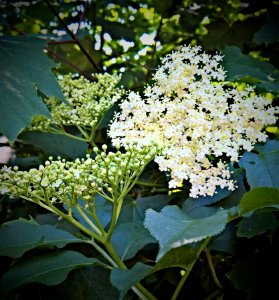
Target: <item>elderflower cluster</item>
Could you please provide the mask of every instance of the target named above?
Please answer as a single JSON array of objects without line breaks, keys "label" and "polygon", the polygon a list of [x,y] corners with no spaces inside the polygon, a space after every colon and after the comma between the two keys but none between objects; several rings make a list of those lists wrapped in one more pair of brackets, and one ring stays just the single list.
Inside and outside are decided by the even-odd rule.
[{"label": "elderflower cluster", "polygon": [[256,95],[253,88],[249,86],[241,91],[235,88],[229,88],[225,82],[225,72],[221,65],[222,56],[203,53],[200,47],[183,46],[179,51],[174,52],[162,59],[162,65],[154,75],[154,84],[146,88],[143,96],[131,91],[127,99],[120,104],[121,111],[116,114],[109,130],[109,134],[115,146],[125,146],[132,142],[145,145],[155,141],[162,149],[161,153],[155,157],[161,171],[169,171],[171,176],[168,187],[173,188],[181,185],[184,179],[191,183],[190,197],[194,197],[210,195],[214,194],[218,186],[234,190],[234,183],[230,178],[230,174],[225,161],[238,161],[241,150],[251,151],[257,141],[264,142],[268,136],[262,131],[266,125],[275,123],[278,109],[271,106],[271,101],[262,96]]},{"label": "elderflower cluster", "polygon": [[82,76],[75,80],[71,75],[65,75],[59,82],[66,99],[66,103],[52,97],[46,99],[46,103],[50,110],[51,114],[51,119],[41,115],[34,116],[29,130],[35,130],[48,131],[51,125],[71,125],[87,127],[85,126],[95,127],[106,112],[114,103],[120,99],[123,94],[123,90],[116,87],[120,80],[120,76],[116,75],[102,74],[96,74],[97,82],[91,82]]},{"label": "elderflower cluster", "polygon": [[87,155],[87,157],[73,161],[67,161],[64,159],[53,160],[52,157],[37,169],[33,168],[28,171],[19,171],[17,167],[11,168],[4,166],[0,171],[0,193],[5,194],[9,194],[15,197],[21,197],[35,201],[58,203],[63,202],[67,204],[70,200],[73,205],[79,197],[89,201],[98,193],[107,199],[113,201],[122,193],[126,193],[129,190],[148,162],[153,159],[158,151],[156,146],[143,147],[133,146],[128,147],[126,153],[116,152],[107,152],[107,146],[103,145],[103,151],[101,152],[96,148],[93,150],[97,153],[94,159]]}]

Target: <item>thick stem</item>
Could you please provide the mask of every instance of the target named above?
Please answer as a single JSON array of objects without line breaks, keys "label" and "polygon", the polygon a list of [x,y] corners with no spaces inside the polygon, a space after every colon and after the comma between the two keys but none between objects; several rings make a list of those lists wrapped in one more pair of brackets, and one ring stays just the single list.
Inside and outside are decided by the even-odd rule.
[{"label": "thick stem", "polygon": [[110,225],[106,238],[107,241],[109,241],[112,235],[118,218],[119,212],[121,209],[123,201],[123,197],[122,199],[118,198],[116,202],[115,200],[113,203],[113,209],[111,221]]},{"label": "thick stem", "polygon": [[[112,241],[108,241],[104,243],[104,245],[110,255],[118,266],[118,267],[122,269],[127,270],[127,267],[118,255],[116,251],[111,242]],[[139,283],[138,283],[133,287],[132,288],[136,293],[142,300],[156,300],[156,297],[155,297]],[[139,294],[137,291],[137,290],[140,292]]]},{"label": "thick stem", "polygon": [[200,247],[199,248],[197,252],[197,257],[192,263],[187,266],[187,269],[185,269],[185,272],[179,283],[176,288],[174,293],[172,296],[171,300],[176,300],[184,284],[193,268],[195,264],[201,253],[204,249],[210,240],[210,238],[207,238],[202,242]]},{"label": "thick stem", "polygon": [[173,295],[172,296],[171,300],[173,300],[177,299],[177,297],[181,290],[183,286],[189,275],[189,272],[186,272],[185,270],[185,272],[178,284]]}]

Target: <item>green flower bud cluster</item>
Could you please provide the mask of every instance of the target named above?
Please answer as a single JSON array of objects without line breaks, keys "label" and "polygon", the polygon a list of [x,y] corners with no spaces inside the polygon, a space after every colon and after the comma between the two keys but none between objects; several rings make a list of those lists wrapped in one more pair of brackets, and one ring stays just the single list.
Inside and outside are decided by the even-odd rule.
[{"label": "green flower bud cluster", "polygon": [[112,152],[107,152],[107,145],[102,145],[102,153],[96,147],[93,149],[96,153],[95,162],[92,166],[91,171],[94,177],[94,180],[91,184],[101,196],[112,198],[112,200],[116,199],[120,194],[128,192],[135,182],[135,181],[144,169],[145,167],[160,151],[159,147],[155,145],[149,146],[145,146],[139,147],[135,145],[127,146],[125,154],[118,151],[116,153]]},{"label": "green flower bud cluster", "polygon": [[91,82],[82,76],[77,79],[72,78],[71,74],[63,76],[64,77],[59,82],[66,99],[67,103],[60,102],[58,99],[51,97],[46,99],[45,101],[50,110],[52,118],[51,119],[41,116],[36,116],[33,118],[31,126],[29,130],[49,131],[51,125],[61,126],[70,125],[88,127],[92,128],[96,126],[105,113],[114,103],[120,99],[123,94],[123,90],[116,87],[120,80],[120,76],[107,74],[96,74],[97,82]]},{"label": "green flower bud cluster", "polygon": [[143,170],[147,163],[155,157],[159,150],[157,146],[147,147],[139,147],[133,146],[129,147],[125,153],[118,152],[107,152],[107,146],[103,144],[102,151],[95,148],[96,156],[93,160],[89,155],[85,158],[68,161],[64,159],[53,160],[52,157],[37,169],[33,168],[28,171],[19,171],[17,167],[12,168],[4,166],[0,171],[0,193],[5,194],[9,194],[14,197],[21,197],[35,202],[52,203],[68,203],[75,204],[78,198],[82,198],[88,201],[93,200],[96,193],[98,193],[107,199],[113,201],[120,195],[129,191],[135,181]]}]

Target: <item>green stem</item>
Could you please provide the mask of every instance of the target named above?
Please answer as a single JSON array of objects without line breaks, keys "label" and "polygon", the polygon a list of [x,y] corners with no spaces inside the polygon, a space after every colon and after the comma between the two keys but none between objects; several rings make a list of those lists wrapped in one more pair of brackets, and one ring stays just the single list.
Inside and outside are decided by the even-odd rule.
[{"label": "green stem", "polygon": [[165,187],[164,185],[156,184],[151,183],[138,180],[136,183],[138,185],[152,187],[163,187],[161,188]]},{"label": "green stem", "polygon": [[39,200],[37,201],[34,200],[25,196],[22,195],[19,197],[25,200],[29,201],[38,205],[49,211],[53,213],[55,213],[55,211]]},{"label": "green stem", "polygon": [[213,280],[218,288],[223,289],[223,288],[216,274],[215,270],[208,248],[205,248],[204,251],[205,252],[208,263],[210,270]]},{"label": "green stem", "polygon": [[103,249],[96,243],[95,244],[94,240],[91,240],[89,243],[93,245],[93,246],[107,261],[114,267],[118,267],[118,266],[108,253]]},{"label": "green stem", "polygon": [[104,242],[104,238],[101,236],[100,236],[80,223],[75,219],[71,216],[62,212],[53,205],[48,201],[47,204],[55,213],[59,215],[63,218],[70,222],[75,226],[88,235],[102,243]]},{"label": "green stem", "polygon": [[181,290],[184,284],[188,277],[189,273],[190,272],[185,271],[185,273],[182,277],[177,286],[173,295],[172,296],[171,300],[173,300],[177,299],[177,297]]},{"label": "green stem", "polygon": [[92,209],[91,203],[90,205],[89,203],[90,212],[91,210],[90,216],[92,217],[100,231],[102,232],[102,236],[103,235],[106,233],[96,213],[95,209]]},{"label": "green stem", "polygon": [[75,135],[70,134],[65,131],[61,131],[53,128],[51,128],[50,132],[53,133],[67,136],[80,141],[87,142],[88,142],[87,139],[85,139],[81,137],[79,137]]},{"label": "green stem", "polygon": [[86,131],[81,128],[80,126],[76,125],[77,128],[86,140],[89,141],[89,136]]},{"label": "green stem", "polygon": [[[112,241],[108,241],[104,243],[104,245],[110,255],[118,266],[118,267],[122,269],[127,270],[127,267],[118,255],[114,247],[111,242]],[[138,296],[140,296],[142,300],[158,300],[154,296],[139,283],[138,283],[133,287],[132,288]],[[139,294],[138,292],[139,290]]]},{"label": "green stem", "polygon": [[119,197],[116,202],[115,200],[113,203],[113,209],[111,221],[110,225],[106,238],[107,241],[109,241],[111,237],[115,227],[118,217],[120,211],[122,206],[123,200],[122,196],[121,198]]},{"label": "green stem", "polygon": [[87,223],[88,224],[92,227],[92,228],[98,235],[102,235],[102,233],[98,227],[93,223],[83,211],[81,207],[79,205],[75,205],[75,206],[77,210],[81,216]]},{"label": "green stem", "polygon": [[210,236],[209,238],[205,239],[201,244],[197,252],[197,258],[190,264],[189,264],[185,270],[185,273],[181,279],[175,290],[173,296],[172,294],[171,300],[176,300],[184,284],[193,268],[195,264],[201,253],[204,249],[210,240]]}]

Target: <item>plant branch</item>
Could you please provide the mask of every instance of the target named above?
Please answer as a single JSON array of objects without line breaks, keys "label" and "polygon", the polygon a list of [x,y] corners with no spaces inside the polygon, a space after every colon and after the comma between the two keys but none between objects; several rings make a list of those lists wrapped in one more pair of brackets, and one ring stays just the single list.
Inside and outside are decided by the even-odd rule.
[{"label": "plant branch", "polygon": [[92,76],[83,71],[75,65],[73,64],[69,61],[59,54],[53,51],[48,48],[45,48],[45,50],[56,58],[60,60],[61,61],[62,61],[70,66],[77,71],[78,71],[78,73],[83,75],[86,78],[91,81],[95,80],[94,79]]},{"label": "plant branch", "polygon": [[45,1],[49,8],[62,25],[66,31],[76,43],[92,65],[96,70],[97,72],[101,72],[101,70],[89,54],[78,39],[76,37],[73,33],[68,27],[67,25],[59,15],[53,7],[49,1],[50,0],[45,0]]},{"label": "plant branch", "polygon": [[[113,246],[111,242],[112,241],[107,241],[104,245],[106,248],[108,252],[118,266],[122,269],[127,270],[127,267],[118,255]],[[137,295],[141,297],[142,300],[156,300],[156,297],[155,297],[139,283],[137,283],[133,288],[132,286],[132,290],[134,290]],[[137,292],[139,291],[140,293]]]},{"label": "plant branch", "polygon": [[214,266],[211,258],[210,252],[207,247],[206,249],[205,247],[204,251],[206,255],[207,260],[210,270],[213,280],[218,288],[223,289],[223,287],[220,282],[216,274]]},{"label": "plant branch", "polygon": [[205,239],[201,244],[197,252],[197,258],[190,264],[189,264],[185,270],[185,272],[179,283],[176,288],[173,295],[172,294],[171,300],[176,300],[184,284],[193,268],[195,264],[201,253],[204,249],[210,240],[210,236],[209,238]]},{"label": "plant branch", "polygon": [[159,37],[163,22],[163,17],[162,15],[157,29],[156,35],[154,39],[154,41],[151,52],[151,57],[149,67],[147,70],[146,82],[148,81],[151,75],[151,70],[154,60],[154,58],[156,50],[156,45],[159,39]]},{"label": "plant branch", "polygon": [[75,205],[75,206],[77,210],[81,216],[86,222],[98,235],[102,235],[102,233],[98,227],[93,223],[83,211],[79,204]]}]

